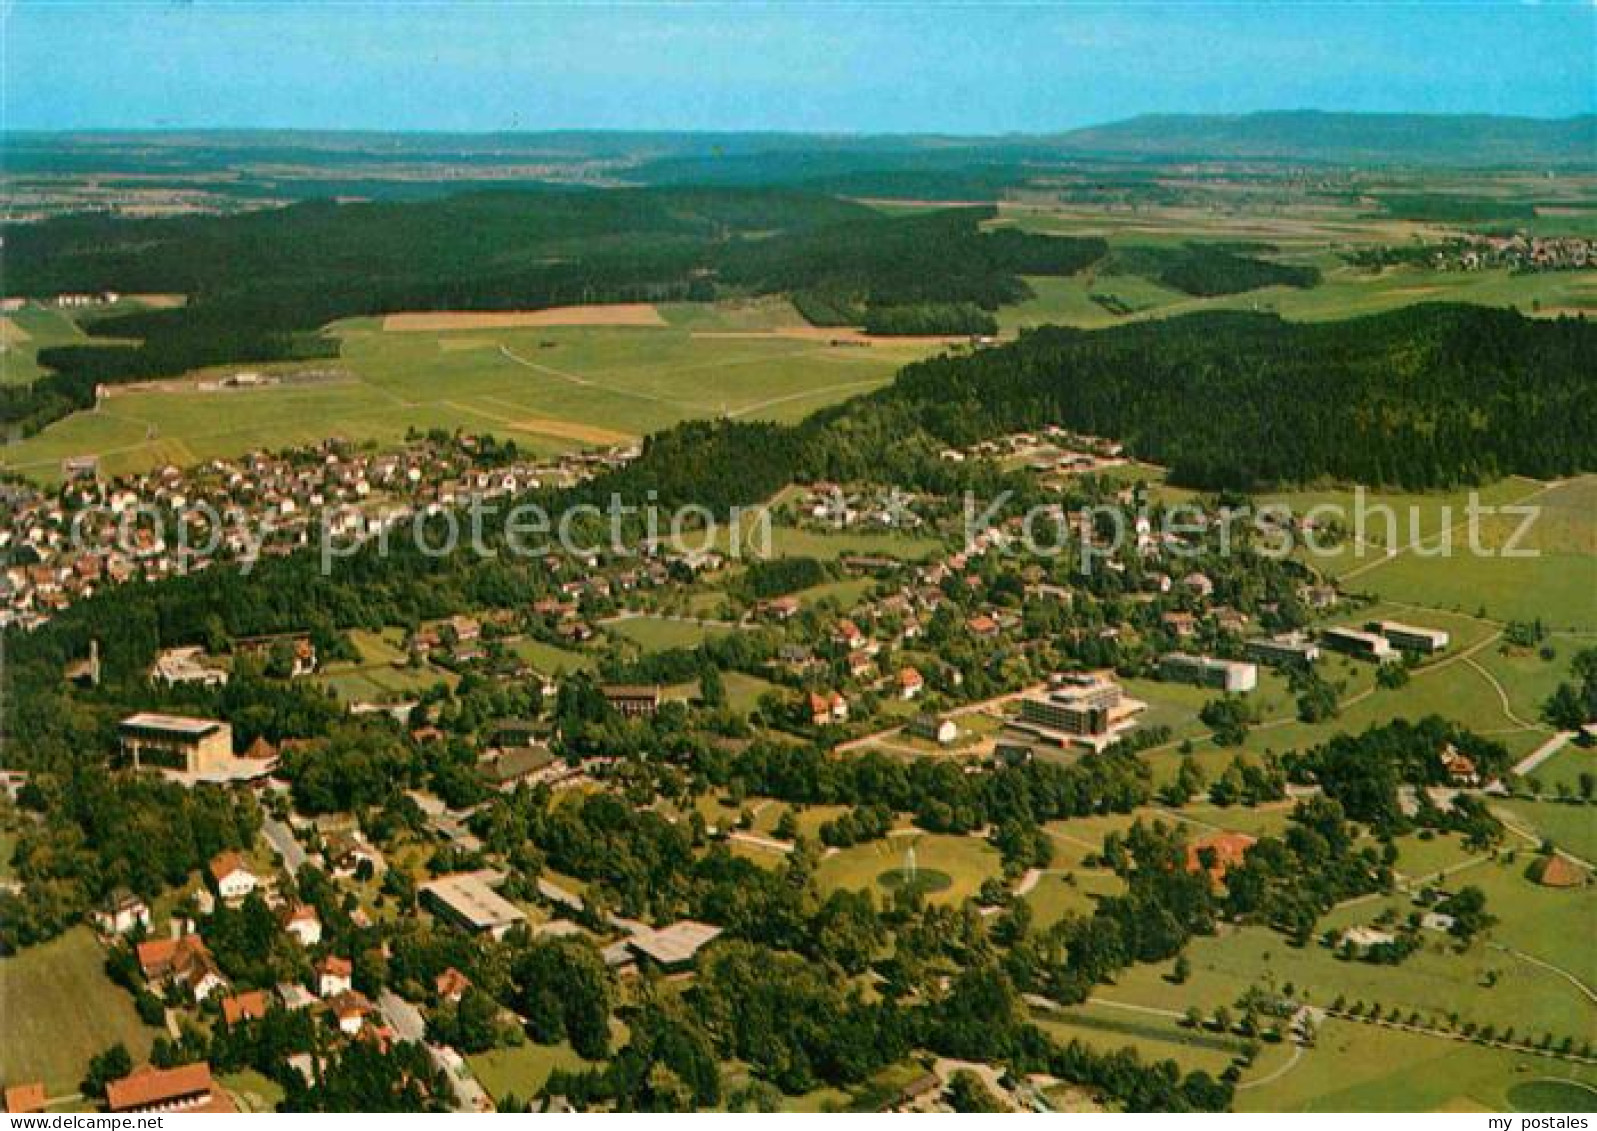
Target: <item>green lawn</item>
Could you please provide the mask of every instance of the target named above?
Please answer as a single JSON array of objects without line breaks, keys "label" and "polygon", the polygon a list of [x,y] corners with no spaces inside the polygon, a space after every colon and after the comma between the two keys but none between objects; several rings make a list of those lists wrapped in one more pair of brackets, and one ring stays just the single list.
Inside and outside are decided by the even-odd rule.
[{"label": "green lawn", "polygon": [[877,583],[873,577],[845,578],[799,591],[792,595],[805,605],[813,605],[825,601],[832,601],[844,611],[852,609],[871,593]]},{"label": "green lawn", "polygon": [[[889,531],[870,532],[822,531],[775,524],[771,529],[770,554],[774,557],[810,557],[828,561],[852,554],[891,556],[905,561],[920,561],[941,551],[942,543],[934,538]],[[744,557],[750,556],[750,538],[756,533],[752,523],[747,523],[743,532]],[[723,530],[719,545],[726,551],[730,532]]]},{"label": "green lawn", "polygon": [[453,673],[425,664],[418,668],[385,664],[366,666],[336,664],[330,665],[314,677],[319,682],[333,689],[340,699],[347,703],[362,702],[395,703],[407,700],[440,682],[452,685],[459,680]]},{"label": "green lawn", "polygon": [[1120,893],[1125,885],[1110,871],[1074,869],[1065,874],[1051,870],[1045,873],[1031,891],[1023,897],[1032,908],[1035,925],[1039,928],[1050,926],[1069,914],[1092,915],[1100,897]]},{"label": "green lawn", "polygon": [[[1597,774],[1597,749],[1570,742],[1545,762],[1541,763],[1529,776],[1535,778],[1540,783],[1544,796],[1557,797],[1560,784],[1567,788],[1571,798],[1578,798],[1580,794],[1580,780],[1582,775]],[[1597,808],[1587,809],[1589,823],[1597,824]]]},{"label": "green lawn", "polygon": [[709,625],[688,621],[649,616],[635,616],[604,623],[605,630],[637,645],[647,654],[679,648],[696,648],[707,640],[736,630],[728,627]]},{"label": "green lawn", "polygon": [[1148,1063],[1174,1059],[1185,1071],[1204,1070],[1217,1077],[1234,1058],[1242,1043],[1239,1039],[1184,1028],[1173,1019],[1090,1003],[1060,1011],[1032,1011],[1038,1026],[1064,1045],[1074,1040],[1105,1053],[1132,1048]]},{"label": "green lawn", "polygon": [[[689,418],[718,416],[794,421],[825,405],[882,385],[905,363],[930,352],[922,343],[881,343],[864,350],[780,337],[722,338],[698,336],[680,309],[664,328],[564,327],[386,333],[375,318],[339,322],[329,331],[340,340],[340,358],[315,365],[344,375],[315,383],[226,391],[120,391],[98,410],[74,415],[5,450],[5,466],[44,479],[53,478],[63,457],[100,453],[105,472],[117,474],[240,454],[252,448],[308,444],[335,434],[356,442],[401,443],[408,429],[438,427],[499,434],[536,453],[644,435]],[[296,366],[254,366],[268,371]]]},{"label": "green lawn", "polygon": [[755,709],[761,696],[769,691],[779,690],[776,685],[756,677],[734,671],[722,673],[722,679],[729,705],[737,712],[746,713]]},{"label": "green lawn", "polygon": [[[1552,840],[1556,845],[1586,860],[1597,862],[1597,806],[1569,804],[1546,801],[1505,800],[1493,802],[1494,807],[1504,810],[1512,817],[1515,823]],[[1579,752],[1590,759],[1591,753]],[[1540,777],[1540,770],[1533,776]]]},{"label": "green lawn", "polygon": [[252,1069],[221,1075],[218,1080],[238,1101],[239,1110],[243,1112],[275,1112],[284,1095],[282,1087],[271,1079]]},{"label": "green lawn", "polygon": [[904,867],[907,850],[913,845],[918,869],[931,873],[944,873],[952,880],[949,886],[928,896],[929,902],[955,904],[975,895],[984,879],[1001,873],[998,851],[976,837],[917,834],[895,836],[855,846],[824,858],[817,870],[817,882],[823,892],[839,889],[869,890],[881,901],[891,896],[881,880],[884,874],[893,873]]},{"label": "green lawn", "polygon": [[594,1066],[573,1051],[566,1042],[547,1046],[529,1041],[519,1047],[499,1049],[466,1057],[471,1071],[496,1102],[511,1094],[524,1100],[538,1095],[551,1072],[557,1069],[577,1071]]},{"label": "green lawn", "polygon": [[1527,1081],[1544,1077],[1571,1078],[1589,1083],[1597,1079],[1592,1070],[1528,1055],[1474,1046],[1347,1021],[1329,1020],[1321,1029],[1316,1047],[1306,1052],[1299,1064],[1270,1083],[1238,1091],[1235,1104],[1238,1111],[1279,1112],[1417,1111],[1500,1112],[1516,1110],[1509,1097],[1510,1090]]},{"label": "green lawn", "polygon": [[36,356],[39,349],[65,345],[91,345],[96,341],[87,337],[72,318],[64,311],[30,304],[22,309],[0,316],[0,385],[20,385],[30,383],[46,372],[37,362]]},{"label": "green lawn", "polygon": [[125,1044],[137,1065],[145,1060],[156,1032],[140,1023],[129,994],[112,983],[104,973],[104,953],[87,927],[79,927],[50,942],[0,960],[0,1079],[8,1084],[41,1079],[51,1097],[75,1092],[91,1057],[118,1042]]},{"label": "green lawn", "polygon": [[593,667],[595,662],[591,656],[528,637],[509,645],[510,651],[524,660],[540,673],[549,676],[562,672],[584,671]]}]

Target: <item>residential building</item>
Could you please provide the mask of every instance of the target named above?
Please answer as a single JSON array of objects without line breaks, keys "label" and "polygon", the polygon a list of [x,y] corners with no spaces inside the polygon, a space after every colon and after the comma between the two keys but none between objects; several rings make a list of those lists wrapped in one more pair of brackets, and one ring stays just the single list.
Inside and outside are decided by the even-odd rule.
[{"label": "residential building", "polygon": [[1474,760],[1456,749],[1453,745],[1448,744],[1439,755],[1439,760],[1451,784],[1459,786],[1475,786],[1480,784],[1480,776]]},{"label": "residential building", "polygon": [[366,1019],[374,1012],[374,1006],[364,995],[352,990],[346,990],[335,995],[325,1002],[339,1029],[348,1036],[354,1036],[360,1033],[366,1023]]},{"label": "residential building", "polygon": [[46,1105],[47,1099],[43,1084],[39,1082],[28,1082],[7,1087],[4,1092],[5,1113],[12,1115],[27,1114],[43,1111]]},{"label": "residential building", "polygon": [[809,713],[812,725],[822,727],[847,721],[849,714],[848,701],[839,693],[834,691],[827,693],[810,693],[807,700]]},{"label": "residential building", "polygon": [[234,1026],[247,1021],[259,1020],[265,1017],[268,1010],[268,1000],[264,991],[255,990],[227,996],[221,1002],[223,1017],[227,1025]]},{"label": "residential building", "polygon": [[322,937],[322,927],[317,911],[308,905],[298,904],[286,911],[283,916],[283,927],[285,932],[293,936],[301,946],[308,948],[318,945]]},{"label": "residential building", "polygon": [[262,881],[247,865],[243,857],[233,851],[216,856],[209,864],[209,873],[221,899],[229,904],[239,902],[258,889]]},{"label": "residential building", "polygon": [[315,967],[318,995],[325,999],[353,989],[353,963],[348,959],[334,955],[328,955],[318,962]]},{"label": "residential building", "polygon": [[144,976],[153,989],[175,987],[187,993],[197,1001],[202,1001],[227,984],[204,942],[196,935],[185,935],[179,938],[150,940],[138,945],[135,952]]},{"label": "residential building", "polygon": [[440,1000],[457,1004],[471,984],[470,980],[452,965],[435,978],[435,992]]},{"label": "residential building", "polygon": [[915,716],[906,727],[911,735],[933,741],[941,745],[948,745],[956,741],[959,735],[959,729],[952,719],[924,713]]},{"label": "residential building", "polygon": [[150,910],[144,900],[125,889],[119,889],[106,899],[102,906],[93,913],[93,922],[102,935],[113,936],[127,934],[140,927],[148,930],[151,924]]}]

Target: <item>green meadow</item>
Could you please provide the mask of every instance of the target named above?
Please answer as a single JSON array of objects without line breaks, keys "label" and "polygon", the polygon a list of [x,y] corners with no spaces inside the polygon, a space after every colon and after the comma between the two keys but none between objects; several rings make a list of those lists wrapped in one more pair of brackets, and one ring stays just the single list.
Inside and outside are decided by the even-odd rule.
[{"label": "green meadow", "polygon": [[90,1058],[119,1041],[126,1045],[136,1064],[144,1060],[157,1031],[143,1025],[135,1012],[132,997],[109,980],[104,971],[105,953],[87,927],[77,927],[54,940],[0,960],[0,1079],[8,1085],[41,1080],[49,1097],[74,1094]]},{"label": "green meadow", "polygon": [[[241,454],[255,448],[311,444],[331,436],[396,445],[410,428],[460,429],[511,438],[531,452],[546,454],[576,447],[625,441],[690,418],[721,416],[789,421],[887,382],[901,365],[934,349],[923,344],[878,342],[867,347],[833,346],[823,339],[773,336],[788,321],[781,307],[757,304],[726,313],[703,312],[707,330],[696,329],[693,315],[674,308],[663,327],[552,327],[414,332],[385,331],[379,319],[355,319],[328,328],[341,347],[337,361],[254,367],[271,372],[317,370],[317,379],[244,389],[202,391],[191,381],[119,389],[93,410],[75,414],[5,449],[5,467],[48,481],[66,457],[95,454],[109,475]],[[726,324],[757,336],[718,337]]]}]

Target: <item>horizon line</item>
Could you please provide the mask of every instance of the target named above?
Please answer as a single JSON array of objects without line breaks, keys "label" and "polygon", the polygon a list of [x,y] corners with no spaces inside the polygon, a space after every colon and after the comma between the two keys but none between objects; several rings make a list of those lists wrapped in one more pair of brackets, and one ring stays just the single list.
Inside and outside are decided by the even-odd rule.
[{"label": "horizon line", "polygon": [[1551,116],[1474,111],[1345,110],[1309,106],[1234,112],[1189,111],[1175,112],[1150,111],[1074,126],[986,132],[965,132],[936,130],[804,129],[745,127],[644,127],[567,125],[542,128],[492,127],[475,128],[391,127],[357,125],[202,125],[0,126],[0,136],[29,135],[160,134],[208,133],[213,134],[363,134],[385,136],[441,136],[464,137],[573,135],[586,134],[658,136],[754,136],[850,139],[905,138],[981,140],[1059,137],[1149,119],[1211,119],[1237,121],[1271,116],[1312,115],[1370,119],[1417,118],[1441,121],[1475,119],[1546,124],[1571,123],[1597,119],[1597,111]]}]

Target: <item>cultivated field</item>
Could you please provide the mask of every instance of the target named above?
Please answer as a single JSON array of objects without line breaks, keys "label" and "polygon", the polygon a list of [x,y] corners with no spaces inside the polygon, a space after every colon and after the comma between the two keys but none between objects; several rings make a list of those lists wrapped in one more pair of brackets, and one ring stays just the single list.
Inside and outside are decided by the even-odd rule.
[{"label": "cultivated field", "polygon": [[409,312],[385,315],[382,321],[382,330],[392,332],[444,332],[481,329],[496,330],[533,327],[620,326],[659,327],[667,324],[652,304],[613,304],[560,307],[529,311],[483,312],[457,311]]},{"label": "cultivated field", "polygon": [[[378,318],[337,323],[329,330],[341,343],[338,362],[244,368],[277,372],[336,367],[348,378],[289,381],[252,389],[202,390],[197,381],[164,382],[156,388],[124,389],[94,410],[76,414],[4,450],[4,466],[48,482],[57,476],[62,458],[98,454],[104,473],[118,474],[241,454],[255,448],[311,444],[336,435],[355,442],[400,443],[408,429],[438,427],[496,434],[536,454],[620,443],[690,418],[719,416],[794,421],[821,407],[885,384],[903,364],[934,350],[925,343],[884,342],[865,348],[783,337],[707,338],[665,320],[654,326],[556,326],[389,332]],[[728,313],[735,322],[756,323],[765,314],[772,329],[785,320],[784,308],[767,304]]]}]

